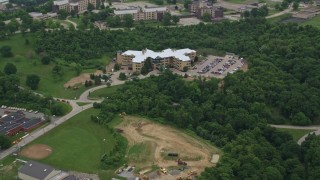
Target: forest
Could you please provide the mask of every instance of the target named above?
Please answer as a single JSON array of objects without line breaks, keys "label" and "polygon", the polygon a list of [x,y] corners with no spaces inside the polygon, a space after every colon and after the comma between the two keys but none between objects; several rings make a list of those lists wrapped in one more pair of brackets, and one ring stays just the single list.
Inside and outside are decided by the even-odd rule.
[{"label": "forest", "polygon": [[[146,116],[161,123],[170,124],[179,128],[192,130],[199,136],[210,141],[217,146],[223,149],[224,154],[216,168],[207,168],[205,172],[201,175],[200,179],[299,179],[319,179],[320,175],[317,170],[320,168],[318,161],[320,156],[316,156],[319,152],[320,148],[319,137],[311,136],[301,147],[295,142],[294,142],[291,135],[278,131],[266,124],[270,117],[265,110],[266,105],[258,102],[247,102],[233,90],[232,86],[226,86],[219,88],[219,81],[215,79],[210,79],[200,78],[193,81],[186,81],[181,77],[168,71],[161,75],[142,80],[136,79],[126,84],[97,107],[102,110],[98,118],[92,118],[95,122],[106,125],[109,122],[120,112],[125,112],[131,114]],[[241,72],[235,74],[235,78],[240,78],[246,74]]]},{"label": "forest", "polygon": [[[225,52],[233,52],[248,60],[250,70],[245,73],[237,73],[224,79],[224,87],[229,90],[222,95],[229,99],[227,108],[241,107],[246,110],[251,109],[255,111],[269,123],[279,124],[288,123],[298,125],[306,125],[319,123],[320,82],[319,45],[320,34],[318,30],[310,26],[299,26],[295,24],[271,24],[260,18],[248,18],[239,22],[223,22],[215,24],[201,24],[193,26],[179,27],[138,27],[132,30],[102,31],[97,29],[90,31],[63,30],[46,32],[42,31],[38,33],[36,53],[45,53],[53,57],[60,58],[70,62],[84,63],[92,58],[100,57],[106,53],[114,53],[119,50],[140,50],[144,48],[155,50],[161,50],[167,48],[189,48],[199,50],[207,48]],[[185,89],[176,96],[174,101],[179,101]],[[194,94],[193,101],[198,101],[202,97],[198,94]],[[221,94],[215,100],[220,103]],[[253,117],[252,122],[257,119]]]}]

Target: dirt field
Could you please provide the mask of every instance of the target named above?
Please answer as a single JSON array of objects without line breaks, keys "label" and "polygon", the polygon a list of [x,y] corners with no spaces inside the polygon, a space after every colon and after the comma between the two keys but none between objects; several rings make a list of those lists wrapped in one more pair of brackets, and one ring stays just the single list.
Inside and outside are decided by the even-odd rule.
[{"label": "dirt field", "polygon": [[48,156],[52,153],[52,148],[49,146],[42,144],[34,144],[36,145],[32,145],[28,146],[21,151],[20,154],[22,156],[33,159],[42,159]]},{"label": "dirt field", "polygon": [[213,154],[219,154],[217,149],[205,143],[203,143],[190,136],[183,133],[173,128],[155,123],[139,117],[126,116],[121,124],[119,124],[117,128],[123,129],[123,135],[127,138],[129,143],[129,147],[141,143],[148,143],[152,142],[156,146],[152,146],[151,150],[153,155],[146,162],[140,163],[139,161],[135,162],[128,162],[139,168],[146,168],[155,165],[166,168],[171,167],[176,167],[177,165],[176,158],[171,158],[166,155],[170,152],[174,152],[179,154],[179,158],[188,163],[189,170],[197,171],[199,173],[203,171],[207,167],[215,165],[210,162]]},{"label": "dirt field", "polygon": [[[90,74],[92,73],[84,73],[80,75],[71,79],[66,83],[64,85],[65,88],[72,87],[77,84],[81,83],[84,84],[86,80],[90,80]],[[103,74],[102,71],[98,70],[93,74],[100,75],[98,74]]]}]

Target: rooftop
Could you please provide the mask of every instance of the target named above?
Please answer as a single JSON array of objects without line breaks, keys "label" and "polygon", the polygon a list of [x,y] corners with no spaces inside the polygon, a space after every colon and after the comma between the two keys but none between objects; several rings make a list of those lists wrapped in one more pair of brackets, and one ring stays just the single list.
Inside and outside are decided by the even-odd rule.
[{"label": "rooftop", "polygon": [[143,11],[148,12],[154,12],[158,11],[162,12],[163,11],[167,11],[167,8],[165,7],[148,7],[143,9],[145,10]]},{"label": "rooftop", "polygon": [[57,0],[53,2],[55,6],[56,5],[62,5],[67,4],[70,2],[67,0]]},{"label": "rooftop", "polygon": [[129,14],[137,13],[138,11],[138,9],[117,9],[119,10],[114,10],[114,14],[116,15]]},{"label": "rooftop", "polygon": [[182,61],[190,61],[190,57],[185,54],[191,53],[196,51],[187,48],[185,49],[176,50],[172,49],[168,48],[170,49],[166,49],[160,52],[155,52],[151,50],[147,49],[142,51],[137,51],[129,50],[122,53],[122,55],[134,56],[134,58],[132,60],[133,62],[140,63],[142,62],[149,57],[153,58],[153,59],[157,58],[161,58],[174,57],[179,59]]},{"label": "rooftop", "polygon": [[45,179],[53,170],[54,172],[54,168],[48,165],[44,164],[34,161],[31,160],[29,161],[19,169],[19,172],[27,175],[32,177],[36,179]]}]

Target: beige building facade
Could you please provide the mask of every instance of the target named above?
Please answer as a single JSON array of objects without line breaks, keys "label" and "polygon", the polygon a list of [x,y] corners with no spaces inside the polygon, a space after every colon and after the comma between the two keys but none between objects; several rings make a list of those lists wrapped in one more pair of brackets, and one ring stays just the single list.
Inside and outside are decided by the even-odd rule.
[{"label": "beige building facade", "polygon": [[135,21],[144,20],[162,20],[163,16],[165,12],[169,12],[167,8],[165,7],[154,7],[146,8],[148,7],[143,8],[139,7],[138,8],[126,9],[122,9],[114,10],[114,14],[117,16],[120,16],[120,18],[123,18],[123,16],[128,14],[133,16],[133,18]]},{"label": "beige building facade", "polygon": [[81,13],[87,11],[87,8],[89,4],[93,4],[93,5],[96,9],[97,7],[98,0],[57,0],[53,2],[53,10],[54,12],[58,12],[60,10],[65,10],[68,12],[69,12],[73,11],[77,13]]},{"label": "beige building facade", "polygon": [[131,50],[123,52],[118,52],[117,55],[117,63],[121,65],[121,69],[136,71],[141,71],[141,69],[144,65],[146,59],[150,58],[153,66],[158,69],[162,66],[163,67],[170,67],[183,71],[185,66],[189,68],[196,55],[196,51],[189,49],[182,49],[178,50],[172,49],[167,49],[160,52],[155,52],[151,50],[147,49],[140,51],[133,51]]}]

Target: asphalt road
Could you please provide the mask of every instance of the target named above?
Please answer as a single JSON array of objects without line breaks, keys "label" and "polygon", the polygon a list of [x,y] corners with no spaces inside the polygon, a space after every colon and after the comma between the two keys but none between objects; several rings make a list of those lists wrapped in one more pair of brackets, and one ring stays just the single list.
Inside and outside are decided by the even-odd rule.
[{"label": "asphalt road", "polygon": [[284,125],[269,125],[272,127],[279,128],[290,129],[294,129],[311,130],[315,130],[313,131],[309,133],[308,133],[299,139],[297,143],[300,145],[305,141],[306,137],[310,134],[315,133],[315,135],[320,135],[320,126],[300,126]]}]

